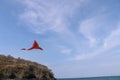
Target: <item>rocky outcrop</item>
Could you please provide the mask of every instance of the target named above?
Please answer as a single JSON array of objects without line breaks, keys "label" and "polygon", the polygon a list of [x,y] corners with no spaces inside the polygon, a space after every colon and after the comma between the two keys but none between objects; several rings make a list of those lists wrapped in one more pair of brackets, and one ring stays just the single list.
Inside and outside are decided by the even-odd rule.
[{"label": "rocky outcrop", "polygon": [[51,70],[47,68],[47,66],[40,64],[39,64],[35,62],[30,61],[19,58],[16,59],[9,55],[9,56],[0,55],[0,80],[5,79],[13,79],[17,80],[21,79],[28,80],[32,79],[33,80],[56,80],[54,76],[52,71]]}]

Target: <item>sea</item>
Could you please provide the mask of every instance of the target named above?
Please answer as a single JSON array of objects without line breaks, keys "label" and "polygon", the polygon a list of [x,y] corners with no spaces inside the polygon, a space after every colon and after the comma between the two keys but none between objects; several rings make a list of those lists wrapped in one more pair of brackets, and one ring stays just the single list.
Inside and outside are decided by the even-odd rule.
[{"label": "sea", "polygon": [[120,76],[111,76],[107,77],[93,77],[81,78],[66,78],[56,79],[59,80],[120,80]]}]

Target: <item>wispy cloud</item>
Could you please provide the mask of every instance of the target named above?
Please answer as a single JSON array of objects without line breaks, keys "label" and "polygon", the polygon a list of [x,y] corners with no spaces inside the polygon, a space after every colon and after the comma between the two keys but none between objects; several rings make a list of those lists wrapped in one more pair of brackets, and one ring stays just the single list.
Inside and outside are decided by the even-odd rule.
[{"label": "wispy cloud", "polygon": [[88,41],[91,47],[95,46],[96,44],[97,46],[97,42],[98,44],[100,40],[101,42],[101,38],[103,40],[106,35],[107,34],[109,34],[107,33],[112,31],[110,23],[110,20],[106,20],[109,18],[108,13],[104,14],[101,13],[104,12],[100,10],[99,13],[94,16],[92,16],[83,20],[79,23],[79,31]]},{"label": "wispy cloud", "polygon": [[90,59],[96,56],[98,54],[92,54],[94,53],[90,54],[80,54],[76,56],[75,57],[70,59],[71,60],[77,60],[78,61]]},{"label": "wispy cloud", "polygon": [[104,37],[104,41],[102,45],[102,46],[97,49],[96,49],[92,52],[81,54],[77,54],[79,55],[74,56],[74,58],[69,59],[72,60],[78,60],[78,61],[82,60],[86,60],[91,59],[105,53],[105,52],[110,50],[115,47],[120,46],[120,23],[118,23],[117,28],[115,30],[111,31],[111,32],[105,39]]},{"label": "wispy cloud", "polygon": [[94,37],[94,33],[97,27],[97,21],[96,20],[98,19],[94,18],[89,18],[91,19],[87,19],[81,22],[80,25],[79,32],[83,34],[85,38],[87,38],[88,39],[91,46],[95,45],[96,41],[96,38]]},{"label": "wispy cloud", "polygon": [[79,61],[92,59],[97,56],[101,54],[105,51],[104,48],[100,48],[92,52],[87,53],[79,54],[69,59],[71,61]]},{"label": "wispy cloud", "polygon": [[82,2],[85,2],[82,0],[76,1],[72,0],[68,1],[51,0],[53,1],[46,0],[42,1],[44,0],[26,0],[22,1],[22,2],[25,7],[24,12],[20,15],[20,19],[27,24],[28,24],[31,29],[37,33],[44,33],[48,31],[54,31],[60,33],[62,33],[68,30],[68,28],[67,28],[69,25],[68,17],[72,16],[77,8],[81,5]]},{"label": "wispy cloud", "polygon": [[109,49],[117,46],[120,45],[120,23],[118,23],[118,25],[116,29],[112,31],[110,35],[109,36],[105,38],[104,43],[104,47],[107,49]]},{"label": "wispy cloud", "polygon": [[64,54],[71,54],[72,50],[70,49],[63,49],[61,52]]},{"label": "wispy cloud", "polygon": [[73,50],[67,47],[62,45],[59,45],[58,48],[59,48],[61,53],[66,54],[71,54],[72,51]]}]

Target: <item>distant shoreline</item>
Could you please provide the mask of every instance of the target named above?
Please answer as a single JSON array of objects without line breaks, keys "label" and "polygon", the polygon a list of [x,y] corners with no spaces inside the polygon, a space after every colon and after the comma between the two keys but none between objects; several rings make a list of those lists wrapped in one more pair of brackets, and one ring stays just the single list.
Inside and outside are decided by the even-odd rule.
[{"label": "distant shoreline", "polygon": [[117,76],[99,76],[87,77],[80,77],[68,78],[57,78],[58,80],[67,79],[81,79],[94,78],[106,78],[110,77],[108,78],[120,77],[120,75],[115,75]]}]

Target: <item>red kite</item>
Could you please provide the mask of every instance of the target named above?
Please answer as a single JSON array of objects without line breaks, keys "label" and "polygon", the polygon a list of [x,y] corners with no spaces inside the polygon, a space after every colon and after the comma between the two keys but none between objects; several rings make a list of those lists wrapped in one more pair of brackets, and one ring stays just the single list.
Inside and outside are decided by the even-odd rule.
[{"label": "red kite", "polygon": [[26,49],[28,48],[23,48],[20,50],[29,50],[38,49],[42,50],[44,49],[40,47],[36,40],[34,40],[34,42],[32,46],[33,47]]}]

